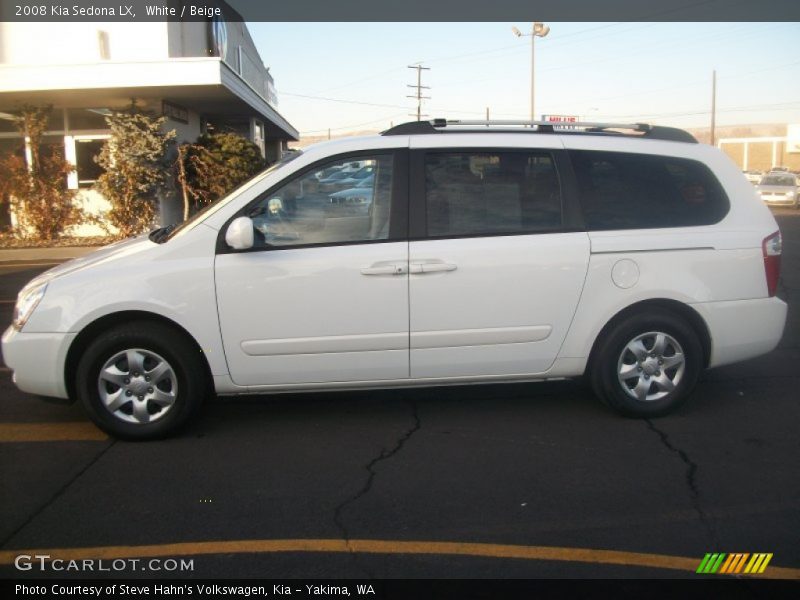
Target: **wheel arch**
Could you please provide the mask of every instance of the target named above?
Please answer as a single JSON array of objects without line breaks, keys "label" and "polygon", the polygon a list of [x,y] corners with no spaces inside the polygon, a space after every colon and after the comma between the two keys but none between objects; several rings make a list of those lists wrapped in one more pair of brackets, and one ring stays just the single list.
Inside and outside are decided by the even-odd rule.
[{"label": "wheel arch", "polygon": [[101,316],[84,327],[72,342],[67,352],[64,368],[64,380],[69,398],[74,402],[76,399],[74,374],[77,370],[78,363],[82,354],[95,338],[104,331],[119,324],[134,321],[146,321],[162,325],[175,330],[192,344],[202,356],[203,369],[207,379],[206,383],[213,391],[213,379],[207,357],[195,338],[183,327],[174,321],[162,315],[146,311],[134,310],[126,310],[111,313]]},{"label": "wheel arch", "polygon": [[635,314],[645,312],[656,308],[666,310],[685,320],[697,334],[703,349],[703,368],[707,367],[710,362],[712,347],[710,332],[704,318],[694,309],[685,303],[675,300],[662,298],[639,301],[620,310],[605,324],[595,338],[585,368],[585,375],[590,373],[597,356],[599,346],[608,333],[621,322]]}]

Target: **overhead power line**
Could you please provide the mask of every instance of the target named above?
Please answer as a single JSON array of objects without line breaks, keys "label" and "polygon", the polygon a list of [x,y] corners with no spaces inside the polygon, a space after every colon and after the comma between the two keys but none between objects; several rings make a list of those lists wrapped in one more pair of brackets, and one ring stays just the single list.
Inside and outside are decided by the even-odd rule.
[{"label": "overhead power line", "polygon": [[375,103],[365,102],[347,99],[341,99],[310,95],[281,92],[281,95],[317,100],[341,103],[390,108],[407,108],[407,106],[390,104]]},{"label": "overhead power line", "polygon": [[395,113],[395,114],[365,122],[330,128],[326,128],[317,130],[302,131],[298,132],[302,135],[310,135],[328,132],[331,131],[338,131],[354,129],[376,123],[389,121],[405,115],[407,113]]}]

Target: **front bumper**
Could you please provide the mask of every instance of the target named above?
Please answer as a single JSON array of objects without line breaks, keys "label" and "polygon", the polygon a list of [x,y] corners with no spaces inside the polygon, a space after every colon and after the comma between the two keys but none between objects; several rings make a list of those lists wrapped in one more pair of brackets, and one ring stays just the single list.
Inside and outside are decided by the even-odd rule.
[{"label": "front bumper", "polygon": [[68,398],[65,379],[65,363],[68,350],[77,333],[25,333],[9,327],[2,336],[2,347],[4,362],[14,371],[13,379],[18,388],[24,392],[51,397]]},{"label": "front bumper", "polygon": [[777,206],[797,206],[797,197],[776,197],[762,196],[761,198],[764,203],[768,205]]}]

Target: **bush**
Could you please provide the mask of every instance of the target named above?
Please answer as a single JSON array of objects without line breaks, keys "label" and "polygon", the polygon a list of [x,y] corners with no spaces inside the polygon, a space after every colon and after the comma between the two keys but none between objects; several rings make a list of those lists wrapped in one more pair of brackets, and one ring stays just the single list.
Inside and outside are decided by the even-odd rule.
[{"label": "bush", "polygon": [[184,206],[184,219],[188,218],[191,211],[211,203],[224,196],[243,182],[262,170],[266,164],[257,145],[245,138],[233,133],[204,134],[193,144],[184,144],[178,147],[178,157],[175,165],[177,182],[183,196]]},{"label": "bush", "polygon": [[111,138],[107,141],[96,160],[105,170],[96,183],[96,188],[112,204],[107,216],[110,223],[118,229],[120,237],[127,237],[141,233],[152,227],[157,213],[157,194],[168,189],[168,168],[167,155],[169,147],[176,135],[174,130],[165,133],[161,129],[167,117],[155,117],[142,111],[133,102],[127,111],[115,112],[105,119],[111,131]]},{"label": "bush", "polygon": [[67,189],[67,176],[75,169],[63,156],[63,146],[49,147],[42,143],[42,137],[46,129],[52,107],[40,107],[24,106],[15,117],[16,125],[23,137],[30,140],[30,165],[21,154],[11,154],[0,159],[0,193],[9,196],[12,211],[16,219],[15,236],[25,238],[34,237],[39,240],[53,240],[61,236],[66,228],[81,223],[84,216],[74,202],[76,190]]}]

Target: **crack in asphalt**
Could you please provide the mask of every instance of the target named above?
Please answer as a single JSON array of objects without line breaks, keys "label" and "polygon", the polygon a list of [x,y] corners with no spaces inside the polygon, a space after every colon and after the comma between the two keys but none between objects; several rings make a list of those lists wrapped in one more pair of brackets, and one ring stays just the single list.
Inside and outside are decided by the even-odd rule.
[{"label": "crack in asphalt", "polygon": [[692,505],[702,524],[714,549],[718,550],[720,545],[716,530],[703,508],[700,501],[700,491],[697,482],[697,476],[698,465],[690,458],[686,452],[676,447],[671,443],[667,434],[655,426],[651,419],[644,419],[649,429],[658,435],[663,445],[671,452],[676,454],[686,466],[685,480],[690,494]]},{"label": "crack in asphalt", "polygon": [[111,438],[110,442],[81,469],[36,510],[31,515],[0,542],[0,547],[5,548],[10,541],[67,491],[71,486],[103,457],[117,442],[116,438]]},{"label": "crack in asphalt", "polygon": [[375,467],[380,462],[385,461],[397,455],[406,443],[421,427],[421,423],[416,404],[413,400],[407,400],[412,412],[413,425],[399,437],[392,448],[388,450],[383,446],[380,453],[365,465],[368,476],[363,486],[357,493],[341,502],[335,509],[333,520],[340,531],[350,554],[354,559],[356,563],[370,578],[374,577],[368,570],[357,563],[356,554],[350,545],[350,533],[342,518],[342,514],[345,508],[353,504],[370,492],[376,476]]}]

